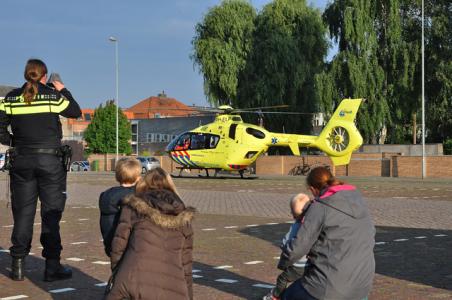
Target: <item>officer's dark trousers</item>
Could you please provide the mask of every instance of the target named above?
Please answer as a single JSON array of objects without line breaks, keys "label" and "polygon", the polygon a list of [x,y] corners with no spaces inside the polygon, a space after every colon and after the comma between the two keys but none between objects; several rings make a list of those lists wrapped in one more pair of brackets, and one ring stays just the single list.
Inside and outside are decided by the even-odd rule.
[{"label": "officer's dark trousers", "polygon": [[40,240],[43,247],[42,256],[49,259],[59,259],[62,248],[60,234],[59,224],[66,201],[66,173],[62,164],[61,158],[55,155],[47,154],[31,154],[29,155],[19,155],[15,158],[10,172],[11,178],[11,199],[14,222],[13,232],[11,237],[12,245],[10,249],[11,256],[16,257],[25,257],[30,251],[32,239],[34,221],[36,210],[38,196],[41,203],[41,233]]}]

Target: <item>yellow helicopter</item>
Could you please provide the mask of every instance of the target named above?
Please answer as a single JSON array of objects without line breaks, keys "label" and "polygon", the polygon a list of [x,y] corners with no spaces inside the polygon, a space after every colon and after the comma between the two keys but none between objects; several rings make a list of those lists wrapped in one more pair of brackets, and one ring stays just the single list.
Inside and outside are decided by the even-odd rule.
[{"label": "yellow helicopter", "polygon": [[335,165],[349,164],[352,152],[361,146],[363,139],[355,125],[355,117],[363,99],[343,99],[319,136],[277,133],[270,132],[259,126],[246,123],[245,124],[239,114],[234,114],[232,107],[225,105],[218,107],[222,112],[216,116],[214,122],[204,125],[179,135],[168,144],[166,150],[173,161],[181,165],[179,177],[184,169],[204,169],[209,177],[208,169],[215,169],[215,176],[219,170],[238,171],[242,178],[245,169],[251,164],[271,146],[278,146],[289,147],[294,155],[300,156],[299,147],[317,148],[327,154]]}]

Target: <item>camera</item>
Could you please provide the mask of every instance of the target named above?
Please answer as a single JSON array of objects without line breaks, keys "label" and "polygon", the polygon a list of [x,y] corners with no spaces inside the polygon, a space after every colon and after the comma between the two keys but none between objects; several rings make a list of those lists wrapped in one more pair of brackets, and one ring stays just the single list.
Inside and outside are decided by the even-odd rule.
[{"label": "camera", "polygon": [[47,85],[48,86],[52,87],[53,89],[54,87],[53,83],[54,81],[58,81],[62,83],[63,83],[59,74],[60,73],[54,73],[52,72],[48,78]]}]

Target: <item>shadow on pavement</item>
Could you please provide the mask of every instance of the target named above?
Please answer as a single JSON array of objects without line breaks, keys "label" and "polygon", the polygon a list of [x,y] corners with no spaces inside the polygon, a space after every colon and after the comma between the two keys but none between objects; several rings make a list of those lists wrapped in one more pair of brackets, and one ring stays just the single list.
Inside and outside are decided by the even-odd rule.
[{"label": "shadow on pavement", "polygon": [[376,272],[379,274],[408,281],[443,289],[452,290],[452,231],[448,230],[419,229],[413,228],[381,227],[377,227],[376,242],[386,244],[377,244],[374,250],[376,262]]},{"label": "shadow on pavement", "polygon": [[[36,291],[29,286],[29,281],[34,285],[49,295],[45,299],[56,299],[60,300],[65,299],[101,299],[104,291],[104,287],[94,286],[102,282],[77,269],[71,265],[73,273],[72,279],[50,282],[44,282],[43,280],[45,265],[45,260],[31,255],[27,256],[25,262],[25,281],[12,281],[9,277],[11,268],[11,258],[9,253],[0,253],[0,282],[5,284],[6,290],[2,289],[0,293],[2,295],[8,292],[9,296],[17,295],[21,294],[26,295],[32,299],[36,299],[41,296],[31,294]],[[50,290],[62,289],[65,288],[74,288],[75,290],[62,293],[49,293]],[[63,264],[68,265],[63,260]]]},{"label": "shadow on pavement", "polygon": [[[376,273],[386,276],[420,284],[448,290],[452,290],[452,230],[442,230],[377,226],[376,239],[376,244],[374,249],[376,264]],[[264,225],[240,230],[242,233],[265,240],[279,247],[281,239],[289,229],[290,224],[278,224],[276,225]]]},{"label": "shadow on pavement", "polygon": [[[226,269],[214,269],[214,266],[213,266],[198,262],[193,262],[193,270],[198,270],[202,271],[198,273],[197,272],[193,273],[194,277],[193,280],[194,284],[210,287],[241,298],[248,299],[260,299],[271,290],[268,288],[253,288],[252,286],[256,284],[271,285],[275,284],[258,281],[245,277],[239,275]],[[217,279],[221,279],[238,280],[234,283],[218,282]],[[200,278],[196,278],[196,276],[203,276]]]}]

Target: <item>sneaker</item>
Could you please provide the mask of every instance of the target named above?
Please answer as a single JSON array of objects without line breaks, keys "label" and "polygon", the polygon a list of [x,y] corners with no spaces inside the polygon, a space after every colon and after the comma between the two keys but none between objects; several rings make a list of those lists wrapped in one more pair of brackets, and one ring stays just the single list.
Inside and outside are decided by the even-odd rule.
[{"label": "sneaker", "polygon": [[278,298],[274,296],[273,297],[272,291],[273,293],[273,288],[271,292],[270,292],[261,299],[264,300],[280,300],[280,298]]}]

